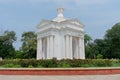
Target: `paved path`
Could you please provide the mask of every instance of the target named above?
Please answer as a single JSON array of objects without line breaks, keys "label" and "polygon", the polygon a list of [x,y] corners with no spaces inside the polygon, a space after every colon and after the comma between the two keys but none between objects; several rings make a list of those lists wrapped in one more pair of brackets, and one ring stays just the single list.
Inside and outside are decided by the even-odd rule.
[{"label": "paved path", "polygon": [[120,80],[120,74],[117,74],[113,75],[80,75],[66,76],[52,76],[54,75],[50,76],[37,76],[23,75],[0,75],[0,80]]}]

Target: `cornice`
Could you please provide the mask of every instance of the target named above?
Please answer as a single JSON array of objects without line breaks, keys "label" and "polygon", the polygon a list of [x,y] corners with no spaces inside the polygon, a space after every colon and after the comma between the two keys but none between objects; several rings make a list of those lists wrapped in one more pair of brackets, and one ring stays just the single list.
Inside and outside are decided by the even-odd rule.
[{"label": "cornice", "polygon": [[37,26],[38,29],[47,25],[53,23],[53,21],[49,20],[47,20],[43,19]]},{"label": "cornice", "polygon": [[63,25],[70,24],[74,26],[78,26],[79,27],[84,28],[84,25],[77,19],[69,19],[64,21],[58,22],[50,20],[45,20],[43,19],[37,26],[38,30],[39,29],[46,26],[51,24],[54,25],[62,26]]},{"label": "cornice", "polygon": [[75,19],[69,19],[65,21],[61,22],[62,23],[70,24],[81,27],[82,28],[84,28],[84,26],[77,18]]}]

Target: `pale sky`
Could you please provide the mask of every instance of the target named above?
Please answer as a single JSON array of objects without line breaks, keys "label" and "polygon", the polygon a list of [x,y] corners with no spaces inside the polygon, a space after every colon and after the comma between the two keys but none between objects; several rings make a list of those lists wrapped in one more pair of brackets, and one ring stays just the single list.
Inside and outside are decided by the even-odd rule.
[{"label": "pale sky", "polygon": [[36,26],[42,19],[46,19],[51,20],[56,17],[57,14],[56,9],[60,7],[62,7],[65,9],[64,16],[69,19],[74,18],[78,18],[85,26],[85,33],[89,34],[93,39],[99,38],[103,38],[104,34],[105,34],[106,30],[110,29],[114,24],[120,22],[120,0],[0,0],[0,29],[5,30],[12,30],[16,32],[18,39],[15,44],[15,46],[17,49],[21,46],[20,43],[21,34],[26,31],[33,31],[37,32]]}]

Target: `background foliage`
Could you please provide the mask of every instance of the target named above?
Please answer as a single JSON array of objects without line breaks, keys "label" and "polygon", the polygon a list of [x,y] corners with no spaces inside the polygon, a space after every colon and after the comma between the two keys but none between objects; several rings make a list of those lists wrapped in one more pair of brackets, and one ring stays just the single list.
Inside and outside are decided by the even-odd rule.
[{"label": "background foliage", "polygon": [[[110,59],[114,59],[112,58],[116,59],[120,59],[120,23],[118,23],[114,25],[111,29],[107,30],[105,35],[103,39],[96,39],[93,41],[89,41],[88,39],[88,43],[84,43],[87,45],[85,45],[86,53],[86,58],[97,59],[97,58]],[[86,37],[85,38],[86,40]]]},{"label": "background foliage", "polygon": [[[120,59],[120,23],[118,23],[114,25],[111,29],[107,30],[103,39],[97,39],[93,40],[92,37],[91,37],[87,34],[86,33],[84,37],[85,41],[85,48],[86,58],[89,59]],[[37,41],[37,37],[36,33],[32,31],[24,32],[22,34],[21,39],[22,45],[19,50],[15,50],[14,46],[13,45],[17,38],[16,35],[17,34],[13,31],[4,31],[4,33],[2,34],[0,34],[0,57],[2,57],[4,59],[27,59],[36,58],[36,53]],[[66,61],[64,62],[67,64],[62,64],[62,61],[59,65],[59,66],[64,65],[65,65],[69,66]]]}]

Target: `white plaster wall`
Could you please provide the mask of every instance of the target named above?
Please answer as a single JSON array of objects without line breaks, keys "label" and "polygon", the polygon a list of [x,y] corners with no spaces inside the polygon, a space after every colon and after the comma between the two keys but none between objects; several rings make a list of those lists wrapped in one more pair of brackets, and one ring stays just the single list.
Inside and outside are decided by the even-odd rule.
[{"label": "white plaster wall", "polygon": [[55,47],[54,48],[54,57],[58,58],[59,60],[60,54],[60,36],[58,32],[55,34],[54,43]]},{"label": "white plaster wall", "polygon": [[64,33],[59,31],[55,34],[54,43],[54,57],[58,58],[56,59],[61,59],[65,58],[65,50],[64,37]]}]

